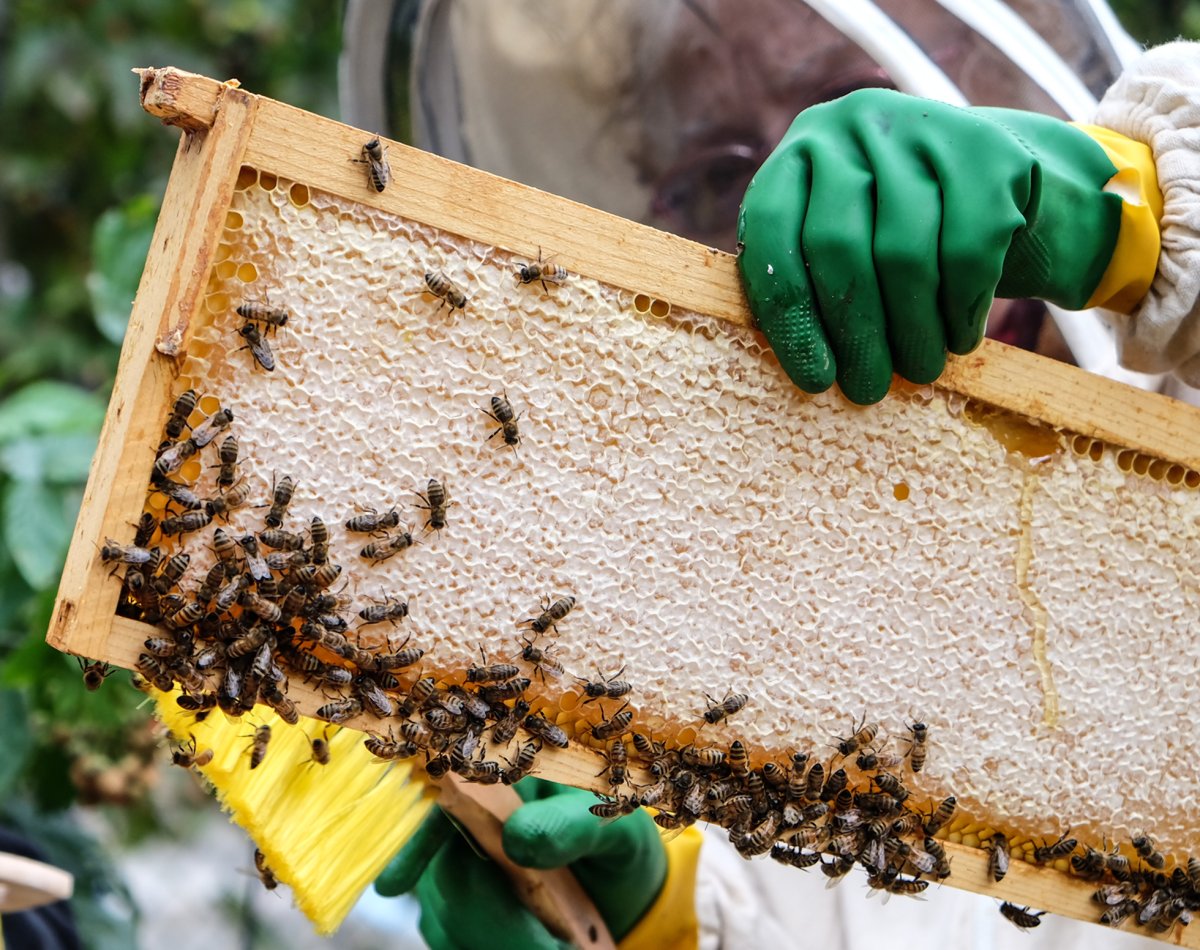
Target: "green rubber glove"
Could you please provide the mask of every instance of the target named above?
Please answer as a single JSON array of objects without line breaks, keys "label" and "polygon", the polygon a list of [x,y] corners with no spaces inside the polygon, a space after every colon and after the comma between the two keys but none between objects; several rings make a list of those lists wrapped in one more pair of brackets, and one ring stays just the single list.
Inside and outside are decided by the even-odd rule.
[{"label": "green rubber glove", "polygon": [[740,269],[751,307],[789,377],[806,392],[823,392],[836,380],[847,398],[859,404],[877,403],[887,392],[893,372],[915,383],[931,382],[943,371],[947,351],[963,355],[981,343],[992,297],[1036,297],[1073,309],[1082,308],[1101,279],[1117,242],[1122,199],[1101,190],[1116,170],[1099,145],[1084,133],[1054,118],[1013,110],[988,108],[962,109],[886,90],[868,88],[802,112],[747,188],[739,217]]},{"label": "green rubber glove", "polygon": [[[667,858],[657,830],[649,814],[642,810],[605,824],[587,810],[598,800],[591,793],[537,779],[526,779],[515,786],[526,803],[505,822],[503,848],[513,861],[526,867],[545,869],[568,865],[591,897],[617,942],[632,929],[657,898],[666,876]],[[493,950],[556,950],[570,946],[553,937],[516,898],[504,874],[494,863],[481,859],[440,810],[434,810],[419,830],[378,877],[374,887],[382,896],[394,896],[414,889],[421,906],[420,932],[433,950],[487,946]]]}]

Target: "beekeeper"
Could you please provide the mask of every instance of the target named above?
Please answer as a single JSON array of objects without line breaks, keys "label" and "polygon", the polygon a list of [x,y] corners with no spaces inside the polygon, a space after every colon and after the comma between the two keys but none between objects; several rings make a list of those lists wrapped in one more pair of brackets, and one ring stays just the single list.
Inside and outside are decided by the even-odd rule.
[{"label": "beekeeper", "polygon": [[[938,377],[948,353],[967,353],[985,335],[1075,361],[1089,370],[1188,398],[1200,382],[1199,237],[1200,54],[1189,44],[1171,44],[1143,55],[1100,0],[894,0],[878,6],[865,0],[574,0],[350,1],[342,66],[343,118],[492,172],[739,254],[750,305],[791,379],[810,392],[836,384],[856,403],[883,398],[894,373],[920,383]],[[1051,918],[1028,936],[1001,920],[993,901],[932,887],[923,906],[897,897],[886,909],[862,900],[863,878],[852,874],[832,895],[820,894],[822,875],[740,860],[720,838],[690,831],[664,846],[644,812],[601,827],[587,811],[591,794],[530,781],[521,790],[531,801],[506,824],[505,847],[514,860],[534,867],[570,864],[625,947],[708,946],[1025,946],[1045,939],[1057,947],[1139,939]],[[437,815],[376,883],[381,894],[414,891],[422,906],[421,930],[433,947],[537,947],[557,945],[519,905],[495,867],[479,860]]]}]

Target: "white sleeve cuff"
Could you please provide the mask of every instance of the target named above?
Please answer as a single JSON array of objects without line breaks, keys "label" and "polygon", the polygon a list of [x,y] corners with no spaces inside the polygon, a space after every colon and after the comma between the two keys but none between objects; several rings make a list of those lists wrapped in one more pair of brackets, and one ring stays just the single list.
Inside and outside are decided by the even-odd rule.
[{"label": "white sleeve cuff", "polygon": [[1094,122],[1151,147],[1163,196],[1162,245],[1157,273],[1147,296],[1132,316],[1101,310],[1115,332],[1122,365],[1143,372],[1172,372],[1188,385],[1200,385],[1200,43],[1176,42],[1152,49],[1131,64],[1102,98]]}]

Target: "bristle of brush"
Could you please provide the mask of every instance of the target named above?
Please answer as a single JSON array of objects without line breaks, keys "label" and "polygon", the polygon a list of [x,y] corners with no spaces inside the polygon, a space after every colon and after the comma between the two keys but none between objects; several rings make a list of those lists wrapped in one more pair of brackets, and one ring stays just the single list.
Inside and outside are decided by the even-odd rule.
[{"label": "bristle of brush", "polygon": [[[288,726],[268,707],[260,705],[242,719],[233,720],[216,710],[200,722],[177,706],[172,694],[157,693],[158,714],[178,741],[187,742],[193,736],[198,750],[213,749],[213,760],[199,769],[215,788],[221,804],[256,843],[277,879],[291,887],[297,905],[322,935],[335,931],[360,895],[419,826],[433,804],[435,793],[407,763],[385,763],[365,750],[362,734],[303,716],[298,726]],[[272,727],[267,754],[256,769],[250,770],[250,751],[256,726]],[[323,766],[312,759],[311,739],[327,735],[331,760]]]}]

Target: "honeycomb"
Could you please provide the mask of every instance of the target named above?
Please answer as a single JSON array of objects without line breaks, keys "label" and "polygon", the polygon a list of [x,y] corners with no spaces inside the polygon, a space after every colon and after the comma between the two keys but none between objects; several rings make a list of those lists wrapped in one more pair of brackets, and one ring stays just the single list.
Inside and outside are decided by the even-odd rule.
[{"label": "honeycomb", "polygon": [[[800,746],[826,748],[863,716],[881,723],[897,751],[907,721],[919,716],[931,726],[928,766],[911,784],[934,801],[951,791],[975,820],[1053,839],[1068,824],[1083,842],[1147,832],[1177,854],[1200,851],[1193,770],[1200,734],[1182,727],[1199,658],[1200,570],[1192,554],[1200,527],[1200,475],[1176,465],[1001,416],[933,387],[901,387],[880,406],[860,409],[833,393],[809,397],[791,386],[759,334],[574,275],[562,285],[520,284],[513,271],[526,260],[248,168],[241,174],[178,389],[197,386],[211,407],[230,406],[257,504],[269,500],[273,478],[288,474],[298,485],[287,519],[294,529],[318,513],[332,528],[331,550],[357,606],[396,595],[412,603],[403,625],[364,628],[364,647],[411,634],[436,670],[510,658],[521,649],[519,625],[547,599],[578,598],[554,639],[557,657],[576,676],[616,675],[630,681],[641,727],[716,744],[741,736],[762,760]],[[421,543],[375,566],[358,556],[367,538],[341,530],[342,522],[367,507],[399,508]],[[268,339],[278,366],[264,373],[244,348],[235,307],[248,300],[287,308],[293,318]],[[562,722],[613,714],[619,702],[583,704],[571,677],[539,687]],[[432,476],[444,481],[451,503],[445,530],[426,532],[417,494]],[[520,445],[507,447],[484,411],[502,393],[519,414]],[[454,310],[426,291],[425,272],[440,271],[466,291],[466,308]],[[731,691],[749,693],[749,705],[723,724],[704,724],[702,711]],[[195,577],[213,561],[206,539],[188,540]],[[261,509],[233,513],[233,529],[258,529]]]}]

